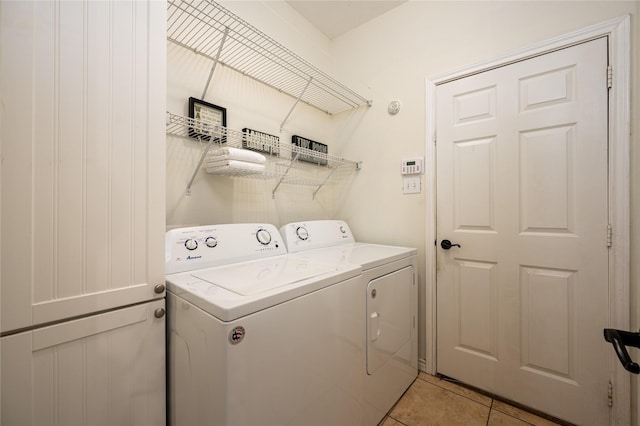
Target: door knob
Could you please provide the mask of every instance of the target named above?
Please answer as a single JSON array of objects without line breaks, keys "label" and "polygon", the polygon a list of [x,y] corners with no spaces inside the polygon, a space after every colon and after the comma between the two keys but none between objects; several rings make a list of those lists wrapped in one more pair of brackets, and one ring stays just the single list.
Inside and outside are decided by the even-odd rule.
[{"label": "door knob", "polygon": [[445,239],[441,241],[441,248],[445,250],[449,250],[450,248],[455,246],[460,248],[462,246],[459,244],[452,244],[450,240]]}]

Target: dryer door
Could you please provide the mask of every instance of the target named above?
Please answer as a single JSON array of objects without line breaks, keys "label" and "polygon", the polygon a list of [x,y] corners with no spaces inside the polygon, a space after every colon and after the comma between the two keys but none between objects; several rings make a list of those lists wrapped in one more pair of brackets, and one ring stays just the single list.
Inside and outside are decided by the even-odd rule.
[{"label": "dryer door", "polygon": [[[413,268],[409,266],[370,281],[367,287],[367,371],[369,375],[373,374],[388,361],[395,357],[402,357],[404,352],[410,355],[410,351],[402,351],[406,346],[411,344],[413,329],[413,317],[411,296],[413,283]],[[410,362],[410,358],[405,361]]]}]

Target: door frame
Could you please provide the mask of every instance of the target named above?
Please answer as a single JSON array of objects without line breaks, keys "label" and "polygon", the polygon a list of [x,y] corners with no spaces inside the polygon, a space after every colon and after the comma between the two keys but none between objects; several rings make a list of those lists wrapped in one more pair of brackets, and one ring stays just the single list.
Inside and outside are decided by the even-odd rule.
[{"label": "door frame", "polygon": [[[427,373],[436,374],[436,246],[429,243],[436,240],[436,151],[435,147],[436,125],[436,87],[444,83],[555,51],[604,36],[608,36],[609,63],[612,68],[613,85],[609,92],[609,142],[608,146],[609,162],[609,197],[608,204],[610,223],[612,227],[612,243],[609,253],[609,322],[611,327],[628,330],[630,326],[630,163],[629,157],[630,131],[630,15],[625,15],[573,32],[478,63],[426,78],[426,159],[425,188],[426,192],[425,257],[425,304],[426,308],[425,323],[426,359],[421,367]],[[631,376],[620,364],[611,351],[609,367],[611,380],[614,384],[613,393],[614,403],[610,420],[611,424],[629,424],[631,412]],[[604,243],[606,230],[602,230]]]}]

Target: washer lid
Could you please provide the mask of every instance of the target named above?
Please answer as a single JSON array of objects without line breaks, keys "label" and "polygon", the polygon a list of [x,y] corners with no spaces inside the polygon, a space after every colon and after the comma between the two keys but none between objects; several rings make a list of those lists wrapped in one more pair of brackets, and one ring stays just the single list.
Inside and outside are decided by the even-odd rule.
[{"label": "washer lid", "polygon": [[240,265],[236,264],[195,271],[190,274],[195,277],[242,296],[251,296],[279,287],[291,284],[338,270],[335,265],[319,264],[312,262],[308,259],[298,258],[294,259],[288,256],[278,256],[273,258],[255,261],[244,262]]},{"label": "washer lid", "polygon": [[[350,285],[360,285],[361,268],[356,265],[331,265],[300,257],[293,258],[290,254],[266,259],[242,262],[228,265],[166,275],[167,291],[185,300],[224,322],[232,321],[240,318],[331,286],[346,283]],[[244,296],[241,292],[254,294]]]}]

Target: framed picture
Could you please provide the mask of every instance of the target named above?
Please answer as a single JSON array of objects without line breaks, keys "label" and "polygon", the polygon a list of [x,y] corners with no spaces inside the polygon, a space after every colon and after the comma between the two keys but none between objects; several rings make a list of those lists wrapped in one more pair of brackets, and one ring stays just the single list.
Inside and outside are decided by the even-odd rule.
[{"label": "framed picture", "polygon": [[211,133],[222,135],[224,131],[219,127],[226,127],[227,118],[226,113],[226,108],[221,107],[192,97],[190,97],[188,106],[189,112],[189,118],[199,121],[189,128],[189,136],[206,140],[210,140]]},{"label": "framed picture", "polygon": [[292,144],[294,145],[314,152],[316,154],[303,154],[299,155],[298,160],[313,163],[320,165],[327,165],[328,146],[324,144],[302,137],[298,135],[292,135]]},{"label": "framed picture", "polygon": [[242,128],[243,134],[242,147],[246,149],[267,153],[275,156],[279,155],[280,149],[280,137],[255,130],[247,128]]}]

